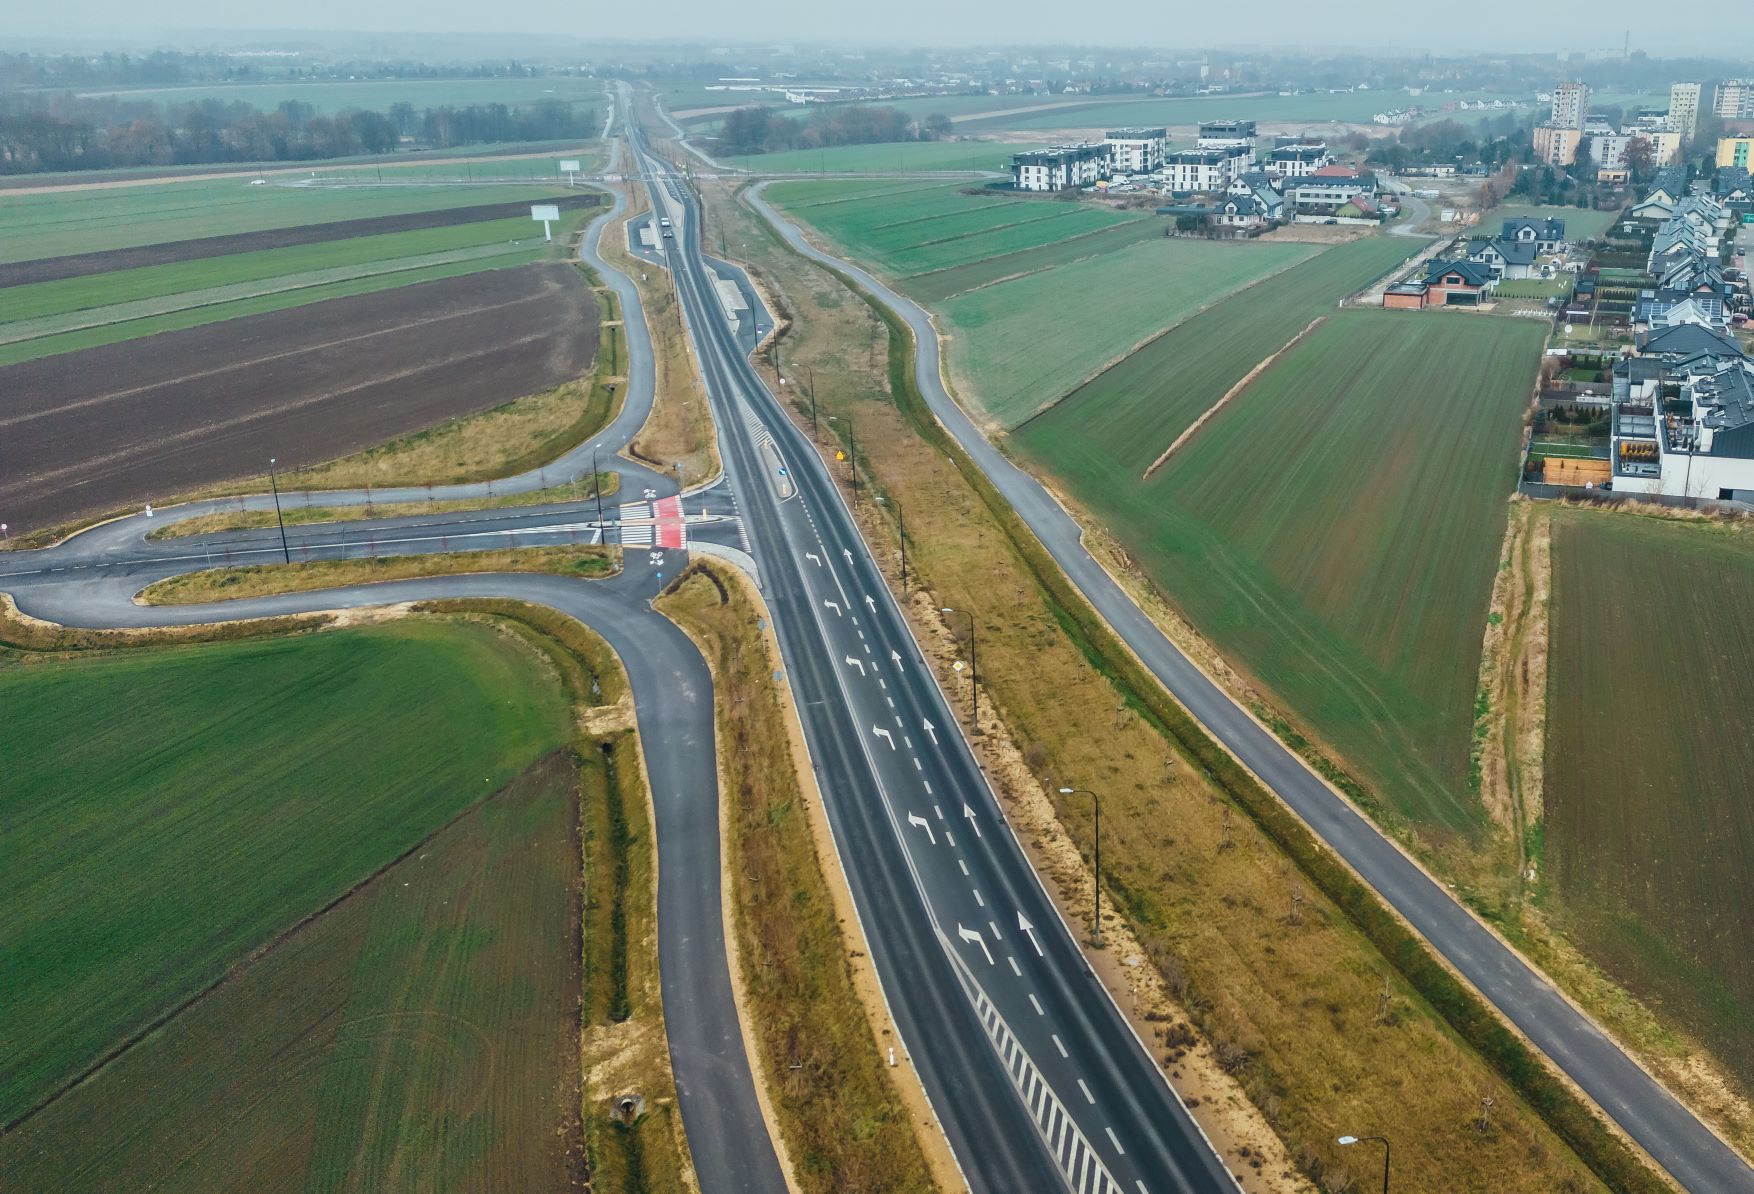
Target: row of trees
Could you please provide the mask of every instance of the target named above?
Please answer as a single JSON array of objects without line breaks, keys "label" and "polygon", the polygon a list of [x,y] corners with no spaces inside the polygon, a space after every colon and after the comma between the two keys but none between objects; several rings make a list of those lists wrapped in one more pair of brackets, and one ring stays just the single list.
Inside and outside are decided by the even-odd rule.
[{"label": "row of trees", "polygon": [[764,106],[736,109],[727,116],[719,136],[719,150],[733,155],[845,145],[939,139],[952,129],[948,116],[934,113],[918,123],[895,107],[817,106],[801,121]]},{"label": "row of trees", "polygon": [[101,97],[0,95],[0,174],[184,164],[309,161],[388,152],[404,147],[439,149],[475,144],[589,138],[599,131],[595,112],[555,100],[520,106],[493,104],[418,109],[401,102],[384,112],[353,110],[323,116],[308,104],[289,100],[266,112],[246,103],[211,100],[165,106],[114,96]]}]

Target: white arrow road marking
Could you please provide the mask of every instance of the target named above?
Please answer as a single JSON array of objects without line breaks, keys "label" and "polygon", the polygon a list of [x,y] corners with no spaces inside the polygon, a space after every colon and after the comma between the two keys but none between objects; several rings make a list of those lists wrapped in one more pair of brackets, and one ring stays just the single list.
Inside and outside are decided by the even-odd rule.
[{"label": "white arrow road marking", "polygon": [[842,611],[840,605],[832,600],[824,599],[824,605],[829,608],[833,609],[838,615],[842,615]]},{"label": "white arrow road marking", "polygon": [[806,552],[806,558],[816,563],[818,567],[823,566],[821,558],[815,553],[811,552]]},{"label": "white arrow road marking", "polygon": [[875,603],[874,598],[868,594],[864,598],[873,615],[875,612]]},{"label": "white arrow road marking", "polygon": [[1029,937],[1039,956],[1046,956],[1034,934],[1035,926],[1019,911],[1018,916],[1018,928]]},{"label": "white arrow road marking", "polygon": [[899,669],[902,661],[902,658],[897,650],[892,649],[891,655],[893,664]]},{"label": "white arrow road marking", "polygon": [[850,550],[843,548],[843,554],[848,564],[852,564],[853,556]]},{"label": "white arrow road marking", "polygon": [[980,831],[978,825],[975,820],[975,814],[973,809],[965,802],[963,811],[965,818],[970,822],[970,827],[979,839],[983,836]]},{"label": "white arrow road marking", "polygon": [[984,937],[978,930],[971,930],[958,924],[958,935],[965,942],[974,942],[980,945],[990,966],[995,963],[989,948],[985,942]]},{"label": "white arrow road marking", "polygon": [[858,666],[862,676],[866,674],[864,662],[854,656],[848,655],[845,659],[846,664],[850,666]]},{"label": "white arrow road marking", "polygon": [[928,835],[929,843],[936,845],[935,837],[928,821],[920,815],[910,812],[907,817],[910,825],[925,829]]},{"label": "white arrow road marking", "polygon": [[881,736],[886,739],[893,750],[896,749],[892,734],[889,730],[879,727],[873,727],[873,731],[874,735]]},{"label": "white arrow road marking", "polygon": [[933,744],[937,746],[938,742],[935,733],[935,727],[926,719],[923,723],[923,729],[929,736]]}]

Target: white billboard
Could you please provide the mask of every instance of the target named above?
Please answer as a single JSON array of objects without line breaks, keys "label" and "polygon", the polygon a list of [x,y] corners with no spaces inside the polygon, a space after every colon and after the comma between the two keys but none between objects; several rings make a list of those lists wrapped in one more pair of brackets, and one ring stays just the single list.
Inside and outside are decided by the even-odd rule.
[{"label": "white billboard", "polygon": [[542,221],[547,222],[558,221],[560,217],[558,205],[531,205],[531,218],[536,221]]},{"label": "white billboard", "polygon": [[559,163],[559,170],[563,173],[575,173],[579,172],[581,168],[581,164],[579,160],[561,160]]}]

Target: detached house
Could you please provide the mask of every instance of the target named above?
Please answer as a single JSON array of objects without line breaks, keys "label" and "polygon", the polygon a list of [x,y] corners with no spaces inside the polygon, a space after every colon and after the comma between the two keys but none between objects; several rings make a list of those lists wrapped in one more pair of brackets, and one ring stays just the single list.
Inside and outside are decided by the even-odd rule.
[{"label": "detached house", "polygon": [[1536,241],[1502,237],[1491,240],[1479,239],[1469,241],[1466,251],[1467,260],[1485,267],[1493,279],[1529,279],[1537,276],[1536,263],[1538,252]]},{"label": "detached house", "polygon": [[1508,219],[1503,222],[1500,239],[1520,243],[1533,243],[1539,253],[1554,253],[1559,251],[1565,242],[1565,222],[1561,219],[1550,217],[1543,219]]},{"label": "detached house", "polygon": [[1483,265],[1464,259],[1453,260],[1428,262],[1425,279],[1397,283],[1388,287],[1384,295],[1383,306],[1390,309],[1413,309],[1450,306],[1477,306],[1494,279]]}]

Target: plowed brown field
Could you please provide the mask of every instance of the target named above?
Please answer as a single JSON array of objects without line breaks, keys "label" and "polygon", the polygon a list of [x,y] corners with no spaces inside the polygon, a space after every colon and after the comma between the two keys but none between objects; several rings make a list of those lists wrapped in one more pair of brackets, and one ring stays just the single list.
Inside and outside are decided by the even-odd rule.
[{"label": "plowed brown field", "polygon": [[570,265],[553,263],[480,273],[328,301],[0,368],[0,517],[16,533],[265,471],[271,455],[286,469],[315,463],[575,378],[589,368],[598,339],[596,303],[582,276]]}]

